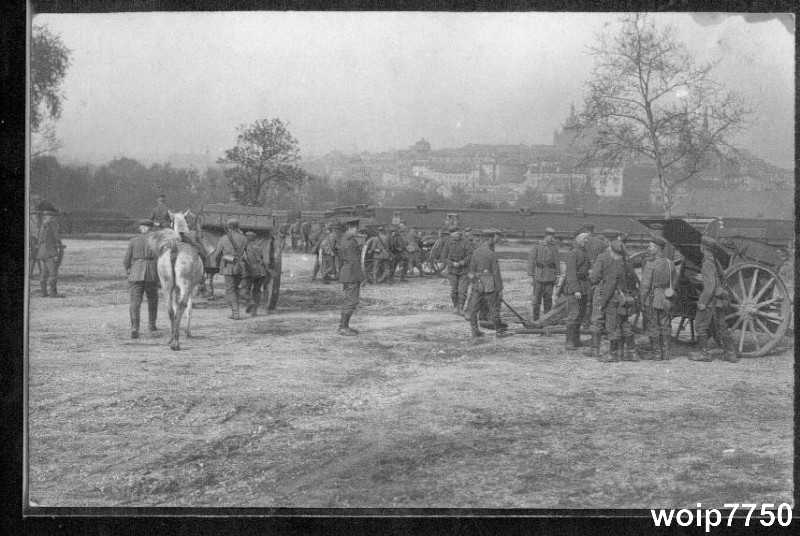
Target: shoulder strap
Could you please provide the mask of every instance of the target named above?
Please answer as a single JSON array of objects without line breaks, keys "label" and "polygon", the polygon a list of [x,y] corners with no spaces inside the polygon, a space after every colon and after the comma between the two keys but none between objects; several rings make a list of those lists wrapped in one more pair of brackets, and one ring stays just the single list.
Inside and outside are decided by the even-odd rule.
[{"label": "shoulder strap", "polygon": [[228,230],[228,237],[231,242],[231,244],[234,248],[235,252],[235,255],[241,259],[242,257],[247,244],[246,241],[244,244],[241,248],[237,247],[236,243],[233,239],[232,234],[230,230]]}]

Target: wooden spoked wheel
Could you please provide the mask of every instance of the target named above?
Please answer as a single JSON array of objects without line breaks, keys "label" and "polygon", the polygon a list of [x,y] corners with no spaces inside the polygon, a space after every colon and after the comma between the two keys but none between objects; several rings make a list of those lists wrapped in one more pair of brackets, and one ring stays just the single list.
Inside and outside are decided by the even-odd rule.
[{"label": "wooden spoked wheel", "polygon": [[725,311],[724,319],[730,329],[736,348],[743,357],[757,357],[765,355],[779,344],[786,334],[792,313],[791,300],[787,289],[781,278],[771,268],[751,262],[731,266],[725,273],[725,286],[730,295],[731,304]]}]

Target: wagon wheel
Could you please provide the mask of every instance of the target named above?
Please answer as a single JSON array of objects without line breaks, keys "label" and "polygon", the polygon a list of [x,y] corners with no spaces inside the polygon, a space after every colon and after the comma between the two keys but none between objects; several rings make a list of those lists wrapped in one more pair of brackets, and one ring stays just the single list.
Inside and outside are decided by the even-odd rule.
[{"label": "wagon wheel", "polygon": [[788,290],[779,276],[770,267],[750,262],[731,266],[725,273],[725,285],[731,297],[731,305],[726,309],[724,318],[730,330],[735,345],[740,354],[746,357],[757,357],[765,355],[779,344],[784,337],[789,326],[792,309]]},{"label": "wagon wheel", "polygon": [[423,272],[427,275],[437,275],[441,273],[445,267],[445,261],[439,258],[442,248],[442,239],[440,238],[431,247],[423,246],[421,264],[422,262]]}]

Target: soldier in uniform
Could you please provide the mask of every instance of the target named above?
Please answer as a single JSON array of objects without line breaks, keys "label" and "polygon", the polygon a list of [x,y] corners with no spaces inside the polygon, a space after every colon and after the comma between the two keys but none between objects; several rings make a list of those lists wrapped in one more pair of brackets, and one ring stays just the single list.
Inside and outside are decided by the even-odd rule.
[{"label": "soldier in uniform", "polygon": [[130,307],[131,339],[139,338],[140,312],[143,297],[147,296],[148,308],[149,331],[156,331],[156,324],[158,305],[158,289],[159,279],[157,269],[157,253],[148,245],[148,235],[153,225],[152,219],[139,220],[139,235],[130,240],[123,260],[123,264],[127,274],[130,294]]},{"label": "soldier in uniform", "polygon": [[37,241],[38,249],[36,257],[40,264],[40,283],[42,296],[54,298],[64,298],[64,294],[59,294],[57,289],[58,271],[63,258],[63,245],[60,238],[58,227],[55,217],[56,213],[46,209],[43,213],[43,221],[38,234]]},{"label": "soldier in uniform", "polygon": [[247,247],[245,250],[245,255],[246,263],[249,268],[249,277],[243,278],[242,281],[243,288],[241,293],[242,297],[247,304],[245,312],[250,313],[253,317],[257,316],[257,311],[261,302],[266,279],[271,268],[270,260],[261,246],[256,243],[257,235],[254,231],[249,231],[244,234],[247,239]]},{"label": "soldier in uniform", "polygon": [[343,284],[344,300],[342,307],[340,322],[337,333],[344,336],[356,336],[359,332],[349,326],[350,319],[358,306],[361,285],[364,280],[364,276],[361,265],[361,250],[362,246],[356,235],[358,231],[359,219],[354,219],[345,222],[346,230],[341,239],[337,240],[334,247],[336,255],[336,259],[340,282]]},{"label": "soldier in uniform", "polygon": [[150,220],[154,222],[155,227],[167,228],[171,226],[171,218],[169,214],[169,210],[165,203],[165,197],[163,194],[158,196],[157,201],[157,206],[151,211]]},{"label": "soldier in uniform", "polygon": [[735,363],[739,361],[729,330],[723,316],[723,311],[729,304],[730,299],[722,284],[722,270],[717,261],[713,252],[716,242],[711,236],[701,236],[701,250],[703,257],[701,271],[702,285],[703,289],[698,299],[696,316],[694,322],[698,338],[699,355],[690,355],[689,359],[693,361],[712,361],[713,357],[707,350],[709,332],[712,328],[714,336],[724,353],[724,360]]},{"label": "soldier in uniform", "polygon": [[320,246],[322,261],[321,270],[322,268],[322,280],[324,284],[329,284],[332,278],[336,276],[337,271],[335,259],[335,246],[340,234],[339,224],[331,222],[327,234],[323,239]]},{"label": "soldier in uniform", "polygon": [[455,227],[451,233],[451,237],[445,245],[442,253],[442,257],[446,263],[448,278],[451,286],[450,293],[454,313],[464,316],[464,307],[467,295],[469,265],[473,249],[470,243],[464,240],[459,229]]},{"label": "soldier in uniform", "polygon": [[590,351],[586,355],[597,358],[600,358],[600,349],[602,337],[605,326],[605,316],[602,310],[602,303],[601,299],[602,287],[602,283],[607,274],[612,262],[610,247],[611,242],[619,242],[620,231],[609,229],[602,232],[606,249],[597,256],[595,260],[591,265],[589,276],[589,280],[592,287],[592,295],[590,329],[592,336],[592,342]]},{"label": "soldier in uniform", "polygon": [[478,315],[481,308],[485,308],[488,312],[495,327],[495,337],[502,337],[508,335],[508,326],[500,321],[499,306],[503,291],[503,283],[497,255],[494,251],[493,245],[500,236],[500,231],[492,229],[483,232],[483,240],[478,248],[472,253],[469,265],[468,278],[472,283],[473,290],[470,296],[468,307],[468,316],[473,337],[480,337],[484,335],[479,328]]},{"label": "soldier in uniform", "polygon": [[634,334],[628,317],[635,312],[635,299],[632,294],[635,289],[630,287],[631,275],[624,254],[624,250],[621,242],[616,240],[611,243],[608,252],[611,262],[603,277],[600,296],[601,310],[605,316],[605,328],[609,338],[609,354],[598,358],[599,362],[640,361],[635,352]]},{"label": "soldier in uniform", "polygon": [[406,236],[408,245],[406,249],[408,253],[408,262],[411,275],[413,275],[414,269],[417,268],[419,272],[419,277],[427,277],[423,271],[421,260],[421,256],[422,252],[421,247],[421,237],[414,228],[410,228]]},{"label": "soldier in uniform", "polygon": [[589,274],[590,266],[588,255],[585,247],[589,235],[584,228],[576,230],[573,248],[565,255],[565,291],[567,303],[566,332],[565,350],[574,350],[581,346],[580,337],[580,332],[582,321],[588,315],[588,300],[590,292]]},{"label": "soldier in uniform", "polygon": [[297,251],[300,239],[302,234],[301,231],[301,225],[302,225],[300,220],[295,220],[290,227],[290,233],[291,245],[292,251]]},{"label": "soldier in uniform", "polygon": [[225,291],[231,310],[230,319],[239,320],[240,289],[244,278],[248,277],[248,267],[246,263],[245,252],[247,245],[247,239],[239,229],[239,220],[230,218],[227,222],[227,233],[221,237],[215,249],[211,255],[211,259],[215,266],[220,266],[220,272],[225,278]]},{"label": "soldier in uniform", "polygon": [[[385,282],[389,276],[392,262],[392,256],[389,250],[389,239],[384,225],[378,226],[378,233],[367,241],[365,245],[368,253],[372,256],[373,262],[373,280],[376,284]],[[389,284],[393,284],[391,280],[388,280]]]},{"label": "soldier in uniform", "polygon": [[669,359],[671,352],[671,317],[670,312],[671,304],[669,297],[665,295],[675,279],[674,266],[672,262],[666,255],[666,239],[653,235],[650,240],[648,250],[650,257],[643,267],[640,294],[642,307],[648,317],[647,328],[651,351],[644,353],[643,359],[650,360],[664,360]]},{"label": "soldier in uniform", "polygon": [[396,270],[399,264],[401,269],[400,281],[405,283],[408,270],[408,253],[407,248],[408,244],[405,234],[405,225],[401,222],[399,225],[399,229],[395,229],[391,234],[389,243],[391,252],[393,256],[393,262],[391,270],[392,277]]},{"label": "soldier in uniform", "polygon": [[[603,252],[608,246],[607,241],[601,237],[596,235],[595,230],[595,224],[591,222],[585,222],[583,228],[589,233],[585,247],[591,269],[599,254]],[[592,310],[593,295],[594,289],[590,284],[589,291],[589,295],[587,301],[587,307]],[[591,327],[591,314],[587,314],[584,318],[583,327],[588,331]]]},{"label": "soldier in uniform", "polygon": [[540,315],[540,310],[543,306],[544,315],[548,313],[552,306],[552,295],[556,279],[560,274],[559,256],[558,249],[554,242],[555,229],[548,227],[545,231],[545,238],[531,249],[528,262],[528,275],[532,277],[533,294],[532,305],[534,322],[538,320]]}]

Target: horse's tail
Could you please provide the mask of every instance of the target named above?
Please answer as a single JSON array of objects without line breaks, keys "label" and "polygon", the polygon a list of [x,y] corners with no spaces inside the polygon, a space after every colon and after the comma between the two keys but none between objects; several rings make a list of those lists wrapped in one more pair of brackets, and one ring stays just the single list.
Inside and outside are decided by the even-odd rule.
[{"label": "horse's tail", "polygon": [[178,244],[177,240],[173,240],[170,247],[170,260],[172,277],[173,287],[173,292],[177,288],[179,293],[181,289],[177,286],[176,271],[175,269],[178,252]]}]

